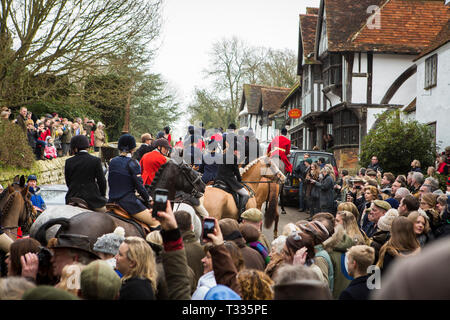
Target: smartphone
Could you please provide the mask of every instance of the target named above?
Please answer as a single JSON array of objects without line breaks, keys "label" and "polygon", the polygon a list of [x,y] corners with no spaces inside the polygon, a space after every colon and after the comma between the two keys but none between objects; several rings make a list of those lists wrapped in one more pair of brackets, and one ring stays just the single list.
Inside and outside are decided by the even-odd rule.
[{"label": "smartphone", "polygon": [[209,218],[204,218],[203,225],[202,238],[207,241],[211,241],[211,240],[207,235],[210,233],[214,233],[215,221],[215,219]]},{"label": "smartphone", "polygon": [[157,216],[157,212],[160,211],[165,211],[166,209],[168,198],[168,190],[166,189],[162,189],[156,188],[154,194],[154,201],[152,213],[152,216],[156,218]]}]

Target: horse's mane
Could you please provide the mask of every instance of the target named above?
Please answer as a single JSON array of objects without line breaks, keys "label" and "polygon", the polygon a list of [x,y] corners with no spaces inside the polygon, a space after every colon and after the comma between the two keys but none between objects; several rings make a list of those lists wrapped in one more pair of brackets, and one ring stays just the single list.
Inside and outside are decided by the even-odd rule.
[{"label": "horse's mane", "polygon": [[249,170],[257,163],[262,159],[266,157],[267,156],[262,156],[258,158],[249,163],[248,165],[244,167],[241,173],[242,176],[244,174]]},{"label": "horse's mane", "polygon": [[152,182],[150,186],[150,189],[153,190],[158,182],[162,175],[162,173],[169,164],[171,162],[170,160],[168,161],[162,165],[161,166],[156,173],[154,178],[153,178]]}]

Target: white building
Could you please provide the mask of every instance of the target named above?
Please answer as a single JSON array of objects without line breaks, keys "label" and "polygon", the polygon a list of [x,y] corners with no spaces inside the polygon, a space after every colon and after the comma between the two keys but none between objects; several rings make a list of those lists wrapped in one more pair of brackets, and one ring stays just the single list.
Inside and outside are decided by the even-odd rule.
[{"label": "white building", "polygon": [[443,28],[431,45],[424,50],[415,61],[417,68],[417,96],[415,114],[415,119],[420,122],[429,125],[434,131],[436,143],[441,151],[447,146],[450,146],[450,130],[449,130],[450,116],[450,23],[447,23]]},{"label": "white building", "polygon": [[240,129],[248,130],[248,128],[252,128],[256,137],[263,145],[270,142],[275,136],[279,134],[278,130],[268,117],[280,109],[281,104],[289,93],[291,89],[287,88],[271,87],[244,83],[239,116],[239,123]]}]

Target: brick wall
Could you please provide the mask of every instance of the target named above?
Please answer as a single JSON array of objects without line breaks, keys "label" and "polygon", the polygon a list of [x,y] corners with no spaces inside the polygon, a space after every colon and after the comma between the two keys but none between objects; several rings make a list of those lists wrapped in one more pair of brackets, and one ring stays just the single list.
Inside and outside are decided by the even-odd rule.
[{"label": "brick wall", "polygon": [[356,173],[360,166],[359,167],[358,158],[358,148],[344,148],[335,150],[334,149],[334,153],[337,165],[339,169],[340,170],[344,169],[348,170],[350,175],[352,175]]}]

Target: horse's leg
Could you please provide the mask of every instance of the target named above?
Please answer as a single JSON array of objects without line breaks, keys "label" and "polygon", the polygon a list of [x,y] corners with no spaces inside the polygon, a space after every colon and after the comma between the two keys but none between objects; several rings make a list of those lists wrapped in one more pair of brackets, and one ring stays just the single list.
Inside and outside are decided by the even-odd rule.
[{"label": "horse's leg", "polygon": [[[282,208],[281,214],[286,214],[286,212],[284,208],[284,198],[283,194],[284,188],[284,184],[281,184],[280,191],[280,202],[281,210]],[[277,221],[278,221],[278,216],[276,217]]]}]

